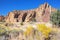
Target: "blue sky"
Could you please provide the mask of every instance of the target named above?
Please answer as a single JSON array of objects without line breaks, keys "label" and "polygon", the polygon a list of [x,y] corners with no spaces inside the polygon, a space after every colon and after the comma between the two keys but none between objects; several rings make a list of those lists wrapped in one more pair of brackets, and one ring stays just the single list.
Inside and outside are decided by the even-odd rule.
[{"label": "blue sky", "polygon": [[50,5],[55,8],[60,9],[60,0],[0,0],[0,15],[2,15],[6,16],[8,13],[9,12],[13,11],[14,10],[26,10],[33,9],[39,7],[39,5],[40,5],[46,2]]}]

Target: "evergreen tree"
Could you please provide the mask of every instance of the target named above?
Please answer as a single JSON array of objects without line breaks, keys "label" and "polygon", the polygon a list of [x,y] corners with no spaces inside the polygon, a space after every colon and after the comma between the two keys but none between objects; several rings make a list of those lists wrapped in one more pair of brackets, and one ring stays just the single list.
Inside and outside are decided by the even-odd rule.
[{"label": "evergreen tree", "polygon": [[58,12],[51,13],[51,18],[50,18],[52,23],[55,25],[60,26],[60,10],[56,11]]}]

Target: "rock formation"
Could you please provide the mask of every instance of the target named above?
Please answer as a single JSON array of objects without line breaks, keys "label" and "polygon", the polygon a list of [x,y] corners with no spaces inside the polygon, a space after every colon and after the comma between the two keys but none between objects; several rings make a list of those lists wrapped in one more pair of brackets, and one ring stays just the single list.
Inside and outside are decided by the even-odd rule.
[{"label": "rock formation", "polygon": [[31,21],[42,22],[40,21],[45,22],[51,21],[50,20],[50,16],[51,12],[58,11],[56,9],[51,7],[48,3],[44,3],[46,4],[43,4],[39,7],[35,9],[31,10],[22,10],[20,11],[16,10],[12,12],[9,12],[9,13],[6,18],[6,22],[12,22],[10,23],[17,22],[27,22]]},{"label": "rock formation", "polygon": [[3,21],[4,21],[5,17],[4,16],[0,16],[0,22]]}]

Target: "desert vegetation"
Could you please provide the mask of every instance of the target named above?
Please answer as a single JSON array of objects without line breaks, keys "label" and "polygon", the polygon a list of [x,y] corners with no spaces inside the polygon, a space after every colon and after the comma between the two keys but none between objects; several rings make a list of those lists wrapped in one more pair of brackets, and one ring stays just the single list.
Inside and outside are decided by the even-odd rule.
[{"label": "desert vegetation", "polygon": [[51,15],[51,21],[54,25],[59,26],[60,26],[60,10],[57,10],[57,12],[53,12]]},{"label": "desert vegetation", "polygon": [[[0,39],[3,40],[53,40],[57,39],[58,40],[58,36],[60,32],[58,27],[57,29],[55,26],[55,29],[52,25],[51,27],[51,24],[47,23],[37,23],[37,22],[33,24],[31,23],[25,23],[25,25],[22,25],[20,24],[21,27],[16,27],[12,26],[14,27],[8,26],[6,26],[2,24],[0,24]],[[48,24],[49,24],[49,25],[48,26]]]}]

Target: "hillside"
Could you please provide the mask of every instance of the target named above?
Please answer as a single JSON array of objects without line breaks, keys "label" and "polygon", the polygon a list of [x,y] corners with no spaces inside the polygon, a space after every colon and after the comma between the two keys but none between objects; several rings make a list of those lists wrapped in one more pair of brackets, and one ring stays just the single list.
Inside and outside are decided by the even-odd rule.
[{"label": "hillside", "polygon": [[[50,6],[48,3],[45,3],[39,6],[38,8],[32,9],[31,10],[14,10],[14,11],[10,12],[8,14],[7,16],[0,16],[0,40],[60,40],[60,19],[59,18],[60,18],[60,14],[59,13],[60,13],[60,11],[59,12],[57,11],[58,10]],[[59,23],[59,27],[57,25],[55,25],[56,24],[56,22]],[[55,24],[51,23],[54,22]],[[53,16],[52,14],[54,14]],[[56,20],[58,18],[58,20]],[[56,20],[56,22],[54,20]],[[56,15],[55,12],[56,12]],[[51,15],[52,15],[52,18]],[[58,13],[58,15],[57,14]],[[59,17],[58,16],[59,15]],[[51,21],[52,20],[52,21]]]}]

